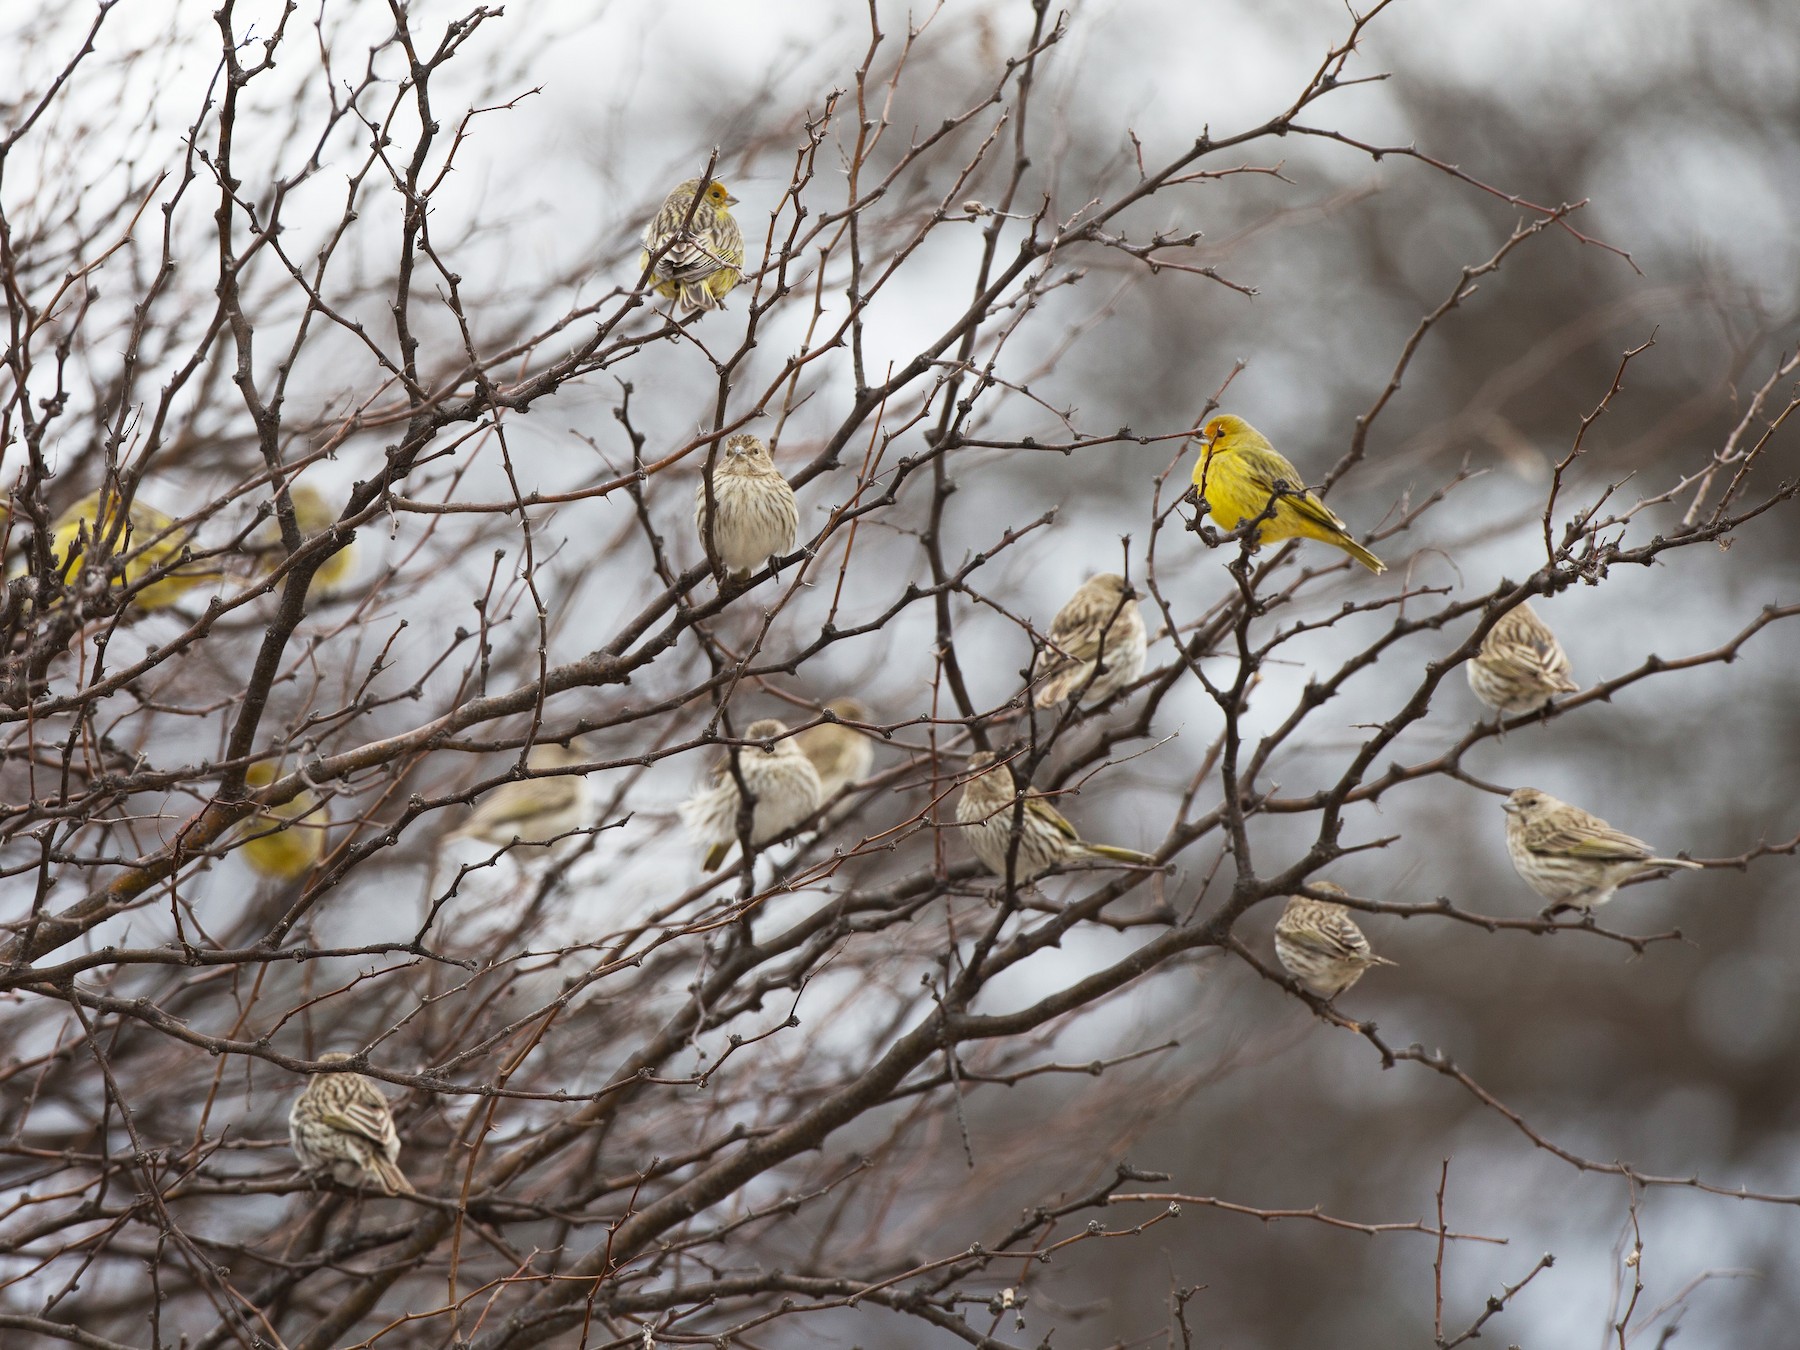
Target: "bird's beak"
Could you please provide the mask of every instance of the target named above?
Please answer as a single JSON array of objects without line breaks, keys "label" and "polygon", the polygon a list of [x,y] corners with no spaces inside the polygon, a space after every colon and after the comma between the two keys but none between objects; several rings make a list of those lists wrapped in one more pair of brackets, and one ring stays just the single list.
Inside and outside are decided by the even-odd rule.
[{"label": "bird's beak", "polygon": [[725,204],[729,207],[739,204],[739,199],[731,194],[727,193],[725,200]]},{"label": "bird's beak", "polygon": [[1502,810],[1510,815],[1514,815],[1518,813],[1520,809],[1520,805],[1509,798],[1502,802]]}]

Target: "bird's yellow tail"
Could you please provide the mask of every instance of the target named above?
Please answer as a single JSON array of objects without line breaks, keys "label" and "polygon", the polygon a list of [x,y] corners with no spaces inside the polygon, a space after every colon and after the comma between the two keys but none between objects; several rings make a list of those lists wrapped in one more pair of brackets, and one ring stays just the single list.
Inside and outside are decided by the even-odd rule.
[{"label": "bird's yellow tail", "polygon": [[1141,852],[1121,847],[1083,842],[1083,846],[1088,853],[1114,861],[1140,865],[1154,865],[1157,859]]},{"label": "bird's yellow tail", "polygon": [[1354,559],[1374,573],[1379,574],[1385,572],[1386,566],[1374,553],[1346,535],[1333,541]]}]

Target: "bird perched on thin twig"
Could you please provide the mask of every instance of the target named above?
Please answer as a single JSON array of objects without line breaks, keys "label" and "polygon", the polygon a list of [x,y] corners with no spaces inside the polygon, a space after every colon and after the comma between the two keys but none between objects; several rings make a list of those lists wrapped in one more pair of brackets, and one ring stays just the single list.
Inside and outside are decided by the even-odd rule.
[{"label": "bird perched on thin twig", "polygon": [[1553,902],[1547,913],[1553,914],[1566,907],[1591,909],[1607,902],[1621,884],[1635,875],[1662,868],[1699,869],[1702,865],[1688,860],[1654,856],[1649,844],[1615,829],[1601,819],[1532,787],[1516,789],[1504,803],[1508,850],[1518,875],[1540,896]]},{"label": "bird perched on thin twig", "polygon": [[467,821],[445,837],[444,843],[468,837],[497,846],[514,843],[546,844],[583,826],[590,801],[586,778],[577,774],[555,774],[551,771],[582,763],[590,757],[581,748],[543,741],[532,746],[526,760],[527,769],[543,776],[507,781],[486,794]]},{"label": "bird perched on thin twig", "polygon": [[[117,567],[110,584],[133,588],[158,570],[177,563],[189,539],[172,517],[135,497],[122,519],[118,492],[108,489],[102,511],[102,493],[90,493],[69,507],[53,524],[49,552],[65,583],[74,581],[81,565],[97,559],[103,550],[109,558],[108,572]],[[220,575],[191,564],[174,569],[143,586],[131,599],[136,608],[147,611],[165,608],[191,589]]]},{"label": "bird perched on thin twig", "polygon": [[[717,460],[710,483],[718,517],[712,531],[712,547],[722,565],[734,579],[742,580],[771,556],[785,555],[794,549],[799,522],[795,493],[776,467],[764,442],[752,434],[736,434],[727,440]],[[708,519],[706,484],[703,480],[696,492],[695,524],[704,548],[707,541]]]},{"label": "bird perched on thin twig", "polygon": [[[313,1074],[289,1111],[290,1144],[303,1169],[309,1172],[328,1171],[339,1183],[359,1190],[373,1185],[389,1196],[415,1191],[397,1165],[400,1144],[389,1101],[373,1081],[351,1071],[339,1070]],[[338,1051],[320,1055],[320,1062],[342,1062],[352,1058]]]},{"label": "bird perched on thin twig", "polygon": [[[967,768],[974,774],[965,784],[956,808],[957,818],[976,857],[996,876],[1006,878],[1013,837],[1018,792],[1009,765],[997,762],[992,752],[980,751],[970,757]],[[1133,849],[1092,843],[1081,839],[1072,825],[1046,799],[1027,793],[1018,822],[1018,844],[1011,874],[1016,883],[1027,883],[1056,865],[1101,860],[1138,865],[1157,866],[1155,858]]]},{"label": "bird perched on thin twig", "polygon": [[1476,655],[1466,663],[1468,684],[1479,699],[1502,714],[1515,715],[1538,711],[1557,693],[1572,692],[1580,687],[1570,676],[1570,662],[1560,643],[1527,602],[1522,602],[1499,619],[1489,631]]},{"label": "bird perched on thin twig", "polygon": [[[824,798],[819,774],[783,721],[764,718],[748,725],[742,736],[746,744],[738,749],[738,768],[753,802],[750,843],[757,847],[788,832],[817,812]],[[707,849],[702,866],[708,873],[717,869],[738,837],[738,817],[742,799],[727,756],[714,767],[711,785],[683,803],[680,814],[692,834]]]},{"label": "bird perched on thin twig", "polygon": [[[306,874],[324,854],[326,820],[315,793],[303,789],[286,803],[262,808],[238,829],[244,840],[238,851],[253,870],[270,879],[291,880]],[[278,779],[281,771],[274,762],[265,760],[251,765],[246,772],[246,786],[254,790],[266,787]]]},{"label": "bird perched on thin twig", "polygon": [[[1371,966],[1396,964],[1373,953],[1366,938],[1343,904],[1296,895],[1290,897],[1275,927],[1274,941],[1277,955],[1283,967],[1317,996],[1329,1001],[1353,986]],[[1336,895],[1346,894],[1341,887],[1326,881],[1311,882],[1313,889]]]},{"label": "bird perched on thin twig", "polygon": [[1241,418],[1222,414],[1207,422],[1200,436],[1202,450],[1191,479],[1212,518],[1226,531],[1270,513],[1255,529],[1256,545],[1297,537],[1321,541],[1341,550],[1378,575],[1386,569],[1384,562],[1351,536],[1345,523],[1308,488],[1294,466],[1263,436]]},{"label": "bird perched on thin twig", "polygon": [[825,709],[841,722],[823,722],[799,732],[794,739],[818,773],[823,800],[829,801],[846,787],[867,777],[873,764],[874,748],[870,737],[856,728],[842,723],[870,721],[870,711],[853,698],[838,698],[824,704]]},{"label": "bird perched on thin twig", "polygon": [[1146,631],[1135,591],[1117,574],[1101,573],[1082,584],[1053,620],[1035,699],[1037,707],[1048,707],[1076,694],[1085,702],[1099,703],[1137,678],[1144,667],[1147,646]]},{"label": "bird perched on thin twig", "polygon": [[702,193],[700,178],[686,180],[671,191],[643,234],[644,250],[639,259],[639,271],[650,268],[650,280],[659,296],[679,301],[686,313],[723,307],[724,296],[741,281],[744,252],[743,235],[729,208],[739,201],[716,179],[708,181]]}]

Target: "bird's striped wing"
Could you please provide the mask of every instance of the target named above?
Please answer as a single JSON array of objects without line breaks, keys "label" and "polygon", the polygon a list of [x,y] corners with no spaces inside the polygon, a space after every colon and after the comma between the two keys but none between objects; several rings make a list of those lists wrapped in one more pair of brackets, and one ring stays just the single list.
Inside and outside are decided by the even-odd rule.
[{"label": "bird's striped wing", "polygon": [[1566,856],[1600,861],[1641,859],[1651,856],[1652,850],[1645,842],[1615,829],[1598,818],[1574,808],[1569,808],[1567,814],[1559,813],[1555,818],[1530,821],[1524,832],[1523,841],[1528,851],[1548,856]]},{"label": "bird's striped wing", "polygon": [[392,1117],[384,1101],[379,1105],[374,1101],[359,1097],[324,1109],[320,1115],[327,1124],[345,1132],[359,1135],[385,1148],[397,1138]]},{"label": "bird's striped wing", "polygon": [[1065,817],[1045,800],[1033,796],[1027,800],[1027,809],[1031,815],[1049,826],[1064,838],[1071,842],[1079,842],[1078,832]]}]

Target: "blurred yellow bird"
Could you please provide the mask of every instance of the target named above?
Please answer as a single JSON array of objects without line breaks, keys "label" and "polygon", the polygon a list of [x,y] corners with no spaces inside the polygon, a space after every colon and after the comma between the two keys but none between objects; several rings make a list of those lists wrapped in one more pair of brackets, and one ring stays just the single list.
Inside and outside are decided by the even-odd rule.
[{"label": "blurred yellow bird", "polygon": [[[307,874],[323,855],[325,842],[324,817],[315,794],[304,789],[283,805],[262,808],[239,829],[247,838],[239,850],[245,861],[259,874],[277,880],[291,880]],[[246,773],[246,786],[252,789],[266,788],[280,776],[280,770],[272,761],[261,761],[250,766]]]},{"label": "blurred yellow bird", "polygon": [[[339,514],[321,490],[308,483],[293,483],[289,489],[297,526],[304,539],[328,530],[336,522]],[[358,547],[352,542],[329,557],[314,573],[313,585],[320,594],[333,591],[347,578],[356,564]],[[270,522],[276,528],[262,571],[272,571],[286,555],[280,544],[278,524]]]},{"label": "blurred yellow bird", "polygon": [[668,300],[679,300],[685,312],[722,308],[724,296],[740,282],[745,250],[740,228],[728,209],[739,201],[717,179],[710,180],[702,194],[700,179],[685,180],[669,193],[654,219],[645,227],[638,270],[651,269],[649,279],[657,293]]},{"label": "blurred yellow bird", "polygon": [[[133,586],[150,573],[179,559],[188,537],[175,529],[175,519],[139,500],[134,500],[119,525],[119,497],[109,490],[103,519],[101,515],[101,493],[89,494],[68,508],[53,525],[49,550],[64,581],[73,582],[81,562],[95,557],[102,542],[108,543],[110,559],[123,561],[121,585]],[[188,590],[217,577],[217,573],[188,568],[159,578],[133,595],[133,603],[143,611],[167,607]]]},{"label": "blurred yellow bird", "polygon": [[1215,523],[1229,531],[1270,511],[1269,517],[1256,527],[1256,545],[1297,537],[1323,542],[1342,550],[1375,574],[1386,570],[1384,562],[1350,536],[1346,524],[1307,488],[1297,470],[1258,432],[1240,417],[1222,414],[1208,421],[1201,434],[1202,453],[1191,480]]}]

